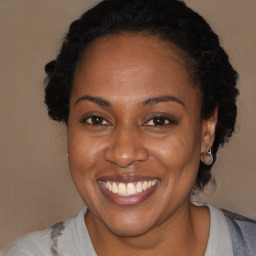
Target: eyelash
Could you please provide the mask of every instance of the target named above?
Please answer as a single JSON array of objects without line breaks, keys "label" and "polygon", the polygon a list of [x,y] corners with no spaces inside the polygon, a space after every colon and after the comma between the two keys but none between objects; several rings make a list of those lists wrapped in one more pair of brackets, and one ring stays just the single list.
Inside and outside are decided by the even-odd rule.
[{"label": "eyelash", "polygon": [[[179,123],[175,120],[161,115],[156,115],[150,119],[146,122],[143,124],[146,126],[150,126],[161,127],[165,127],[169,125],[176,125]],[[89,116],[88,116],[81,118],[80,123],[85,123],[89,125],[96,126],[108,126],[112,124],[100,115],[91,115]],[[95,121],[99,121],[99,123],[97,124],[93,123]],[[161,123],[160,124],[156,124],[157,121]],[[94,121],[93,120],[94,118]],[[89,121],[90,120],[92,121]]]},{"label": "eyelash", "polygon": [[[89,125],[96,126],[109,126],[110,124],[105,118],[99,115],[89,115],[91,116],[82,117],[80,121],[80,123],[84,123],[83,124],[85,123]],[[98,119],[98,121],[102,121],[103,123],[98,124],[94,124],[93,122],[93,118]],[[91,122],[87,121],[91,119]]]},{"label": "eyelash", "polygon": [[[147,126],[152,126],[161,127],[171,125],[177,125],[178,123],[177,121],[168,117],[166,117],[161,115],[157,115],[147,121],[144,125]],[[162,124],[157,124],[153,122],[156,121],[160,121],[160,123],[163,122]],[[149,124],[150,123],[152,124]]]}]

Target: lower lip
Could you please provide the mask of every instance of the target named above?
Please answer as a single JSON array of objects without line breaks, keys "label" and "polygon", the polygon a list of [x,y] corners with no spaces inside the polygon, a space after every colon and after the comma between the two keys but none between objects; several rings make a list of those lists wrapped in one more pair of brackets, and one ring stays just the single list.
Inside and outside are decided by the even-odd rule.
[{"label": "lower lip", "polygon": [[98,184],[99,184],[104,196],[114,204],[118,206],[134,206],[139,204],[143,202],[149,198],[152,194],[158,185],[158,183],[151,187],[146,190],[134,195],[126,196],[122,196],[118,194],[114,193],[113,193],[106,188],[103,183],[99,181]]}]

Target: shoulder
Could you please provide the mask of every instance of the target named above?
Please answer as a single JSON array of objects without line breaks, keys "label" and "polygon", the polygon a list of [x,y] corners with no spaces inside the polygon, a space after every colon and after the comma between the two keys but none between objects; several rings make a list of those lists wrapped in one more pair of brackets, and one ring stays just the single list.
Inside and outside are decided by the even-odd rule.
[{"label": "shoulder", "polygon": [[[234,248],[235,248],[235,251],[243,251],[244,256],[245,255],[255,255],[256,251],[256,221],[251,219],[232,212],[226,210],[222,210],[225,216],[229,226],[232,239]],[[236,254],[239,255],[241,254]]]},{"label": "shoulder", "polygon": [[[47,256],[58,255],[57,251],[62,247],[68,248],[72,247],[72,244],[75,244],[74,240],[76,230],[76,226],[80,226],[85,225],[83,221],[83,216],[87,209],[86,206],[80,213],[77,217],[66,220],[67,221],[57,223],[52,226],[41,231],[37,231],[23,236],[12,243],[0,254],[0,256]],[[64,254],[67,255],[75,255],[71,253],[72,254]]]},{"label": "shoulder", "polygon": [[23,236],[10,244],[1,254],[1,256],[30,256],[35,255],[42,256],[51,255],[51,246],[52,242],[51,237],[51,228],[47,228],[47,229],[40,231],[33,232],[29,234]]},{"label": "shoulder", "polygon": [[250,236],[254,234],[255,236],[253,236],[254,240],[256,238],[256,220],[251,219],[243,216],[226,210],[222,210],[227,220],[230,224],[231,227],[237,231],[242,232],[243,235],[245,236],[249,235]]}]

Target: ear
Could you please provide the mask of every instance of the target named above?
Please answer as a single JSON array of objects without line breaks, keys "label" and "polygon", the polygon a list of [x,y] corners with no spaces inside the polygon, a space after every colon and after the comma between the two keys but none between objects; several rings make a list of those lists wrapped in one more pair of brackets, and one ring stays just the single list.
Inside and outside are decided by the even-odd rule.
[{"label": "ear", "polygon": [[204,153],[208,150],[207,149],[211,148],[214,142],[215,136],[216,127],[217,123],[218,115],[218,107],[216,107],[211,117],[206,120],[203,121],[202,126],[202,132],[201,149],[201,153],[205,154]]}]

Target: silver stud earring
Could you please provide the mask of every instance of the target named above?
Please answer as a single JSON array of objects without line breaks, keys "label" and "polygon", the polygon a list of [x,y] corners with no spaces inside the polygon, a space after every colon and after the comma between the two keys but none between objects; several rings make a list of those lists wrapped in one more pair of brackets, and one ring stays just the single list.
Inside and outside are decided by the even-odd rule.
[{"label": "silver stud earring", "polygon": [[206,153],[202,153],[201,156],[201,162],[207,165],[211,165],[213,163],[213,159],[212,152],[211,148],[208,148],[206,151]]}]

